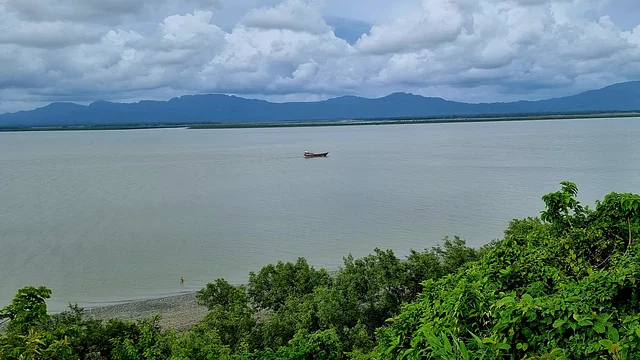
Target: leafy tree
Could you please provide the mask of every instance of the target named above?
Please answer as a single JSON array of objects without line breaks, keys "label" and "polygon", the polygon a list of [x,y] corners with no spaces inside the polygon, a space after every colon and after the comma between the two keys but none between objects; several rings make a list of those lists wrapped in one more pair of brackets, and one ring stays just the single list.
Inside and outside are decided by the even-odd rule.
[{"label": "leafy tree", "polygon": [[404,264],[404,281],[407,287],[408,292],[407,297],[409,301],[414,301],[422,289],[422,281],[429,279],[439,279],[445,274],[445,270],[438,255],[433,252],[419,252],[412,249]]},{"label": "leafy tree", "polygon": [[72,351],[68,343],[68,339],[57,340],[52,338],[49,334],[30,328],[26,335],[21,335],[13,334],[6,338],[0,338],[0,359],[7,360],[58,360],[73,359],[72,355]]},{"label": "leafy tree", "polygon": [[197,327],[184,334],[173,343],[170,360],[202,360],[225,359],[230,358],[231,354],[230,348],[223,344],[216,330],[208,330],[201,327]]},{"label": "leafy tree", "polygon": [[46,327],[52,321],[47,313],[46,299],[49,299],[51,295],[51,290],[43,286],[37,287],[28,286],[20,289],[14,298],[11,304],[0,310],[0,319],[6,319],[10,320],[6,331],[23,335],[27,334],[32,327],[36,329]]},{"label": "leafy tree", "polygon": [[270,348],[275,349],[282,346],[286,346],[298,330],[314,331],[319,329],[314,302],[311,294],[307,294],[302,298],[291,298],[281,307],[277,311],[269,310],[261,321],[254,329],[250,337],[250,345],[251,349],[258,350]]},{"label": "leafy tree", "polygon": [[285,263],[279,261],[275,266],[271,264],[264,267],[257,273],[250,272],[249,279],[248,293],[252,303],[257,309],[266,309],[277,310],[284,305],[288,298],[293,297],[298,298],[310,293],[318,286],[329,284],[331,280],[329,275],[324,269],[316,270],[309,266],[305,258],[300,258],[294,263],[289,262]]},{"label": "leafy tree", "polygon": [[572,227],[570,212],[575,210],[575,214],[578,215],[582,213],[583,209],[575,198],[578,193],[578,189],[575,183],[567,181],[561,182],[562,188],[560,191],[547,194],[542,197],[542,199],[546,205],[546,209],[541,212],[541,219],[544,221],[562,226],[568,225]]},{"label": "leafy tree", "polygon": [[218,307],[227,308],[232,308],[236,306],[245,307],[248,305],[248,301],[245,286],[233,286],[223,279],[217,279],[213,284],[209,283],[197,293],[197,300],[200,305],[207,306],[210,311]]},{"label": "leafy tree", "polygon": [[404,284],[403,264],[394,254],[391,250],[384,251],[376,248],[375,253],[359,259],[355,259],[350,255],[344,259],[344,268],[336,274],[335,287],[342,293],[344,298],[349,302],[357,304],[357,318],[372,332],[388,318],[394,315],[399,309],[405,297],[406,286]]},{"label": "leafy tree", "polygon": [[256,353],[250,357],[255,359],[292,360],[306,360],[310,359],[319,360],[338,360],[344,358],[342,346],[337,334],[331,330],[314,332],[309,335],[303,331],[298,332],[289,343],[287,347],[280,347],[277,351],[269,350]]},{"label": "leafy tree", "polygon": [[[299,330],[311,333],[318,331],[333,330],[339,337],[346,352],[356,351],[361,353],[371,350],[373,346],[375,329],[383,325],[388,318],[399,314],[402,305],[414,301],[420,290],[422,281],[429,278],[439,279],[444,274],[445,264],[450,271],[468,261],[477,259],[477,252],[467,247],[462,239],[457,238],[453,241],[446,239],[444,247],[422,252],[412,251],[405,261],[398,259],[391,250],[375,249],[374,254],[358,259],[349,256],[345,258],[345,266],[337,271],[332,280],[325,285],[317,285],[310,294],[301,295],[289,295],[282,306],[253,315],[257,320],[256,325],[252,330],[248,341],[250,349],[257,350],[284,347]],[[273,289],[279,281],[272,282],[264,281],[265,288]],[[268,265],[263,270],[272,268]]]},{"label": "leafy tree", "polygon": [[0,359],[10,360],[15,359],[71,359],[72,351],[67,337],[57,338],[52,334],[46,331],[51,324],[51,318],[47,312],[46,299],[50,298],[51,290],[42,286],[37,288],[29,286],[20,289],[13,299],[11,304],[0,310],[0,319],[7,319],[6,336],[0,336]]},{"label": "leafy tree", "polygon": [[249,335],[255,325],[255,321],[250,310],[247,306],[235,305],[235,306],[226,308],[224,307],[217,307],[210,311],[198,325],[194,331],[202,333],[213,331],[217,333],[221,343],[236,352],[248,347],[247,343]]},{"label": "leafy tree", "polygon": [[461,268],[467,264],[477,261],[480,258],[478,250],[466,246],[466,242],[456,235],[452,241],[447,235],[444,240],[442,246],[439,245],[433,248],[433,253],[438,256],[441,262],[441,273],[433,274],[436,276],[427,276],[423,279],[433,278],[437,278],[441,276],[456,273]]},{"label": "leafy tree", "polygon": [[156,315],[137,324],[135,333],[130,336],[124,337],[115,337],[110,340],[113,346],[112,355],[113,360],[152,360],[167,359],[170,355],[173,338],[171,333],[165,334],[161,333],[159,325],[160,316]]},{"label": "leafy tree", "polygon": [[626,228],[628,242],[626,246],[625,254],[632,248],[634,238],[633,234],[640,232],[640,195],[628,193],[621,194],[613,192],[604,197],[603,203],[598,203],[596,210],[598,217],[603,219],[603,231],[607,231],[609,236],[619,238],[619,232]]}]

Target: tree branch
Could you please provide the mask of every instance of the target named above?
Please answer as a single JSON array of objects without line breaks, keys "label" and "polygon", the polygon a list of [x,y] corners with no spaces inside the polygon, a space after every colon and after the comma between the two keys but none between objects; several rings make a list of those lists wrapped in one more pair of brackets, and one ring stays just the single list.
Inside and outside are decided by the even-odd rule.
[{"label": "tree branch", "polygon": [[630,220],[630,216],[628,216],[628,237],[629,235],[628,242],[628,246],[626,250],[624,255],[626,256],[630,249],[632,244],[632,236]]}]

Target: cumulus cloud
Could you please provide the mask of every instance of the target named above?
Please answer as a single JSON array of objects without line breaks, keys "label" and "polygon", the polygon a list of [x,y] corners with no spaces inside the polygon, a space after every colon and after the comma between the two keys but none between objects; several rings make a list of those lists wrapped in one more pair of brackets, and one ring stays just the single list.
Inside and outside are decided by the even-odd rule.
[{"label": "cumulus cloud", "polygon": [[587,0],[400,0],[392,3],[376,0],[355,0],[348,2],[333,0],[214,0],[163,1],[83,0],[0,0],[0,112],[28,109],[57,100],[85,102],[101,99],[131,101],[142,99],[164,99],[185,94],[212,92],[232,93],[273,100],[313,100],[342,95],[382,96],[394,91],[403,91],[464,101],[505,101],[566,95],[616,82],[640,78],[640,21],[629,24],[630,16],[622,17],[620,7],[634,8],[635,0],[602,1],[597,3]]},{"label": "cumulus cloud", "polygon": [[242,21],[242,24],[248,27],[267,30],[289,30],[299,32],[308,32],[312,34],[323,34],[330,30],[322,16],[317,4],[312,4],[299,0],[288,0],[275,7],[265,7],[258,9],[253,9],[249,11]]},{"label": "cumulus cloud", "polygon": [[210,47],[220,43],[224,38],[224,34],[222,30],[211,22],[214,13],[207,11],[196,11],[192,14],[180,15],[173,15],[165,19],[160,25],[162,33],[162,40],[171,44],[169,48],[194,47]]},{"label": "cumulus cloud", "polygon": [[423,0],[423,13],[417,19],[412,16],[400,19],[392,24],[374,26],[369,33],[364,35],[357,43],[355,47],[364,52],[378,54],[385,54],[418,50],[434,46],[441,43],[448,43],[456,40],[463,32],[467,32],[473,25],[473,16],[469,5],[459,0]]},{"label": "cumulus cloud", "polygon": [[[483,84],[495,84],[494,92],[501,93],[528,92],[553,87],[571,87],[586,73],[601,73],[593,78],[612,78],[605,75],[626,70],[625,77],[634,78],[640,74],[629,66],[614,70],[610,64],[638,64],[637,44],[631,42],[632,35],[625,34],[606,15],[594,22],[581,17],[571,18],[566,16],[567,11],[577,12],[581,10],[580,2],[520,1],[487,1],[474,4],[459,0],[423,0],[423,15],[398,26],[388,25],[373,28],[370,34],[361,38],[356,46],[362,51],[366,52],[391,54],[388,63],[380,71],[376,81],[386,84],[402,82],[421,87],[448,85],[456,87],[477,87]],[[433,14],[449,13],[449,22],[437,26]],[[593,80],[585,81],[584,86],[596,85]]]}]

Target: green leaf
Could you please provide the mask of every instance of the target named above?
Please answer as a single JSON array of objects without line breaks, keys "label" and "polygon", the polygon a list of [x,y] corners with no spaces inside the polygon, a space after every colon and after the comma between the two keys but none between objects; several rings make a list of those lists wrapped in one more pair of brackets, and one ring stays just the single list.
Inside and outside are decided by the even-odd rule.
[{"label": "green leaf", "polygon": [[559,348],[556,348],[552,350],[550,354],[553,357],[557,357],[564,354],[564,352],[563,350]]},{"label": "green leaf", "polygon": [[636,329],[636,334],[639,338],[640,336],[640,328]]},{"label": "green leaf", "polygon": [[465,345],[464,342],[460,341],[458,346],[459,346],[460,353],[464,360],[469,358],[469,355]]},{"label": "green leaf", "polygon": [[613,342],[610,340],[600,340],[599,342],[604,348],[608,349],[612,346]]},{"label": "green leaf", "polygon": [[469,332],[470,334],[479,345],[482,346],[484,344],[483,340],[482,340],[476,335],[470,332]]},{"label": "green leaf", "polygon": [[496,343],[496,348],[498,349],[507,350],[508,350],[512,347],[508,344],[504,343],[498,343],[497,345]]},{"label": "green leaf", "polygon": [[605,331],[605,326],[603,324],[599,323],[598,323],[594,325],[593,329],[598,333],[604,333]]},{"label": "green leaf", "polygon": [[620,344],[618,343],[613,343],[609,349],[609,350],[611,354],[615,354],[619,353],[620,348]]},{"label": "green leaf", "polygon": [[531,303],[533,302],[533,298],[532,296],[528,294],[524,294],[522,297],[526,302]]},{"label": "green leaf", "polygon": [[512,303],[514,302],[514,298],[512,297],[506,297],[496,302],[496,307],[501,307],[505,305],[506,304]]},{"label": "green leaf", "polygon": [[452,352],[453,350],[452,344],[451,343],[446,335],[446,334],[443,333],[441,334],[444,345],[444,347],[447,351],[448,352]]},{"label": "green leaf", "polygon": [[482,341],[482,343],[486,344],[490,344],[494,342],[492,339],[488,338],[483,338]]},{"label": "green leaf", "polygon": [[619,340],[619,334],[617,330],[615,328],[611,327],[610,327],[608,331],[608,339],[612,341],[617,343]]},{"label": "green leaf", "polygon": [[560,327],[565,324],[566,321],[561,319],[557,319],[553,324],[553,328],[556,329]]}]

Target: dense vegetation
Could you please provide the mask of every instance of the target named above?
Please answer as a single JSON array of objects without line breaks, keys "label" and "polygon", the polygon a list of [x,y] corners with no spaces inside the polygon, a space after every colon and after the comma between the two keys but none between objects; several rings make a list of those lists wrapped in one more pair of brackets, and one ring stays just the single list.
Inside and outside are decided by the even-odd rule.
[{"label": "dense vegetation", "polygon": [[420,252],[412,251],[406,259],[399,259],[389,250],[376,249],[374,253],[363,258],[346,257],[342,268],[334,274],[314,269],[302,257],[295,263],[278,262],[251,274],[247,286],[235,287],[220,278],[197,293],[199,301],[211,310],[202,321],[186,333],[160,330],[157,317],[138,323],[115,320],[104,322],[87,318],[76,305],[63,314],[47,315],[46,302],[52,292],[45,287],[20,289],[12,303],[0,311],[0,317],[10,321],[0,338],[0,359],[396,359],[640,359],[640,228],[640,195],[610,193],[592,209],[576,201],[577,186],[563,181],[562,190],[543,196],[546,207],[540,217],[512,221],[503,238],[480,249],[469,248],[461,238],[445,239],[442,246]]}]

